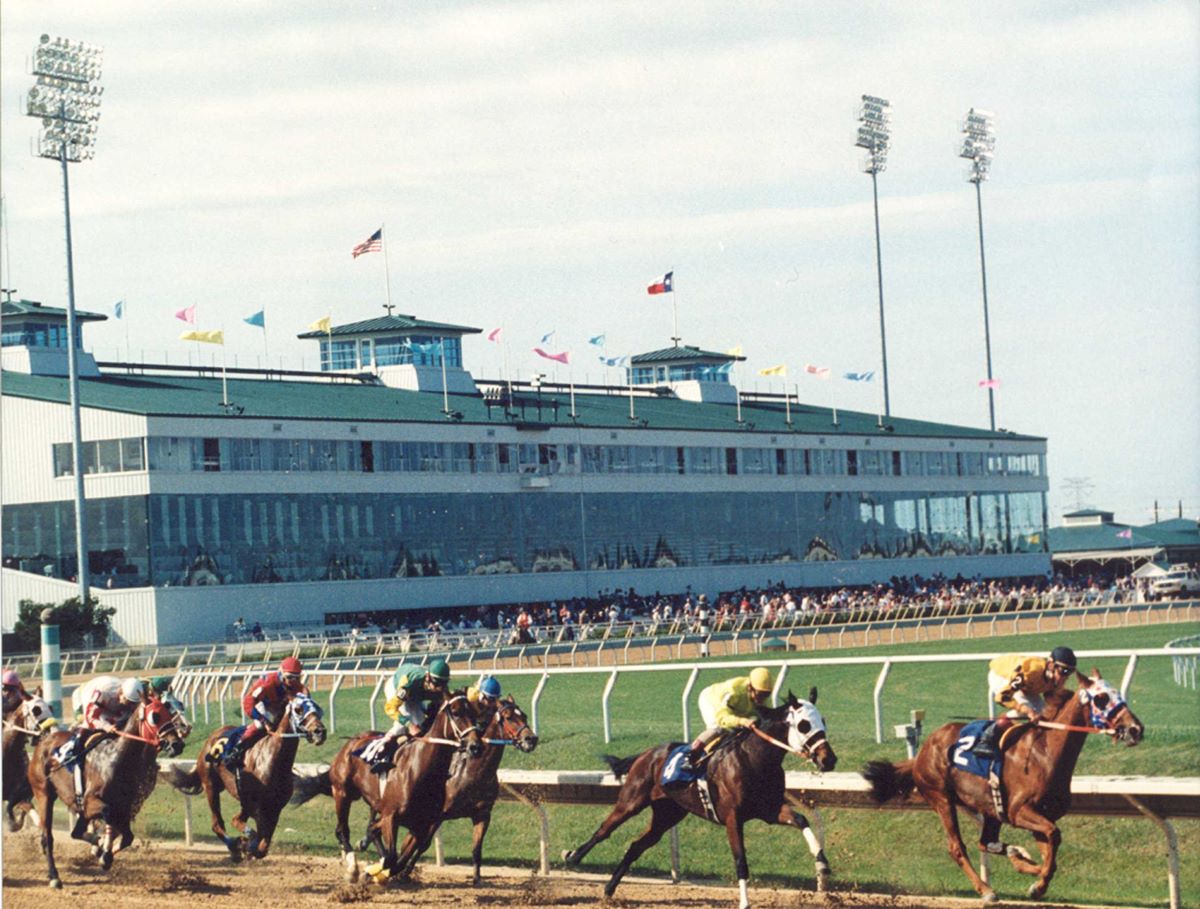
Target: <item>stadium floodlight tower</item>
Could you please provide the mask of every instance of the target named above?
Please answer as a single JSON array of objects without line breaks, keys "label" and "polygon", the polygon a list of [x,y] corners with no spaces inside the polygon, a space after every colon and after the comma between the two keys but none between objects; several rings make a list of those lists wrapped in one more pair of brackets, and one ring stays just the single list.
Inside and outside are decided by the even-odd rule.
[{"label": "stadium floodlight tower", "polygon": [[995,147],[995,137],[992,113],[971,108],[964,119],[961,129],[964,136],[959,156],[971,161],[966,179],[975,185],[976,190],[985,336],[987,382],[990,428],[994,431],[996,427],[994,400],[994,385],[990,344],[990,333],[981,195],[981,185],[988,177]]},{"label": "stadium floodlight tower", "polygon": [[890,405],[889,384],[886,350],[886,333],[884,313],[877,177],[878,173],[885,171],[890,143],[891,106],[888,101],[878,97],[863,94],[861,100],[861,106],[857,117],[859,124],[855,145],[868,151],[862,169],[872,177],[879,304],[884,415],[890,418]]},{"label": "stadium floodlight tower", "polygon": [[61,165],[64,205],[68,287],[67,334],[69,389],[72,418],[72,462],[75,490],[74,504],[75,508],[77,571],[81,602],[86,602],[90,588],[86,530],[77,353],[79,341],[76,316],[68,172],[68,164],[93,158],[100,113],[100,101],[103,90],[99,84],[102,54],[101,49],[59,37],[42,35],[34,54],[33,71],[36,81],[27,96],[26,114],[41,119],[42,126],[35,151],[36,156],[59,161]]}]

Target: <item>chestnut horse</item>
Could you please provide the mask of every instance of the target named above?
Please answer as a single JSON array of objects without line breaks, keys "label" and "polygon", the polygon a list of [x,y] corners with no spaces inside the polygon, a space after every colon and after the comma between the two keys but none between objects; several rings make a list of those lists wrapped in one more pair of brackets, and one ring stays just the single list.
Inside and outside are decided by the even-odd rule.
[{"label": "chestnut horse", "polygon": [[29,758],[26,745],[35,744],[56,722],[52,708],[41,696],[39,688],[34,695],[23,701],[3,717],[2,757],[2,790],[8,829],[13,832],[20,830],[31,807],[32,791],[28,779]]},{"label": "chestnut horse", "polygon": [[[528,725],[526,716],[510,695],[502,698],[484,731],[484,742],[487,747],[482,758],[474,760],[461,753],[454,755],[446,788],[442,817],[430,832],[427,840],[418,846],[410,832],[401,848],[401,854],[410,855],[407,863],[401,870],[401,876],[409,875],[443,821],[470,817],[473,824],[473,840],[472,855],[474,871],[473,884],[479,886],[481,878],[482,844],[490,823],[492,811],[499,794],[498,768],[503,756],[505,746],[511,744],[524,753],[530,753],[537,747],[538,737]],[[369,838],[373,828],[368,829]]]},{"label": "chestnut horse", "polygon": [[820,844],[803,815],[796,812],[786,800],[783,756],[789,752],[808,758],[820,771],[830,771],[836,766],[836,756],[826,736],[825,722],[816,707],[817,689],[812,688],[807,701],[798,699],[790,692],[783,706],[761,710],[757,726],[741,729],[714,750],[703,769],[713,812],[708,812],[698,783],[664,789],[660,781],[664,765],[679,743],[665,743],[626,759],[604,757],[617,776],[627,776],[618,794],[616,806],[589,840],[574,850],[563,852],[563,861],[575,867],[596,844],[608,838],[617,827],[649,806],[653,813],[646,831],[631,844],[606,886],[605,895],[611,898],[624,874],[638,858],[689,813],[725,826],[738,877],[740,909],[748,909],[748,866],[744,846],[743,827],[750,820],[793,826],[803,832],[816,864],[818,890],[825,890],[830,869]]},{"label": "chestnut horse", "polygon": [[450,695],[433,718],[426,733],[403,743],[395,753],[395,766],[385,774],[372,773],[368,764],[354,753],[382,734],[372,730],[351,738],[337,753],[329,769],[314,776],[296,777],[293,804],[302,804],[319,794],[333,795],[337,820],[334,834],[342,848],[347,880],[357,880],[359,870],[350,837],[349,816],[352,803],[362,797],[371,810],[370,840],[376,839],[383,861],[370,875],[379,882],[389,879],[407,864],[408,854],[399,855],[396,840],[398,828],[403,825],[417,842],[426,842],[440,821],[451,761],[457,751],[466,748],[472,758],[478,758],[484,750],[479,726],[492,718],[480,716],[461,690]]},{"label": "chestnut horse", "polygon": [[[56,797],[75,810],[77,819],[70,836],[93,844],[93,852],[104,869],[111,867],[114,853],[128,846],[134,840],[130,825],[155,785],[157,773],[156,754],[168,751],[173,757],[183,752],[185,725],[172,706],[154,698],[137,706],[116,734],[93,733],[102,739],[93,747],[87,748],[82,766],[62,767],[52,760],[52,753],[70,737],[70,731],[52,731],[37,741],[27,773],[40,823],[42,848],[47,857],[49,884],[57,889],[61,885],[53,854],[52,812]],[[82,778],[82,795],[77,794],[76,777]],[[103,824],[103,836],[89,829]]]},{"label": "chestnut horse", "polygon": [[[954,767],[954,753],[960,748],[969,749],[974,742],[961,739],[962,722],[943,725],[924,742],[915,758],[898,763],[870,761],[861,773],[872,785],[872,796],[879,802],[908,795],[914,787],[939,815],[947,835],[950,855],[960,866],[986,903],[997,900],[994,891],[983,881],[968,858],[958,824],[957,809],[959,805],[983,817],[980,851],[1006,855],[1018,872],[1038,876],[1027,892],[1034,900],[1044,895],[1056,870],[1056,855],[1062,836],[1055,822],[1069,812],[1071,779],[1089,731],[1108,734],[1132,747],[1140,742],[1145,729],[1119,693],[1094,670],[1091,678],[1076,673],[1081,686],[1077,692],[1057,691],[1046,696],[1048,721],[1014,727],[1005,737],[1023,734],[1005,753],[1001,781],[1004,798],[1004,813],[998,813],[988,781]],[[1002,822],[1031,831],[1043,858],[1037,865],[1023,848],[998,842]]]},{"label": "chestnut horse", "polygon": [[[282,811],[293,792],[293,767],[300,737],[319,747],[326,739],[326,730],[321,721],[322,711],[310,695],[300,694],[290,699],[276,728],[256,741],[246,752],[242,768],[231,772],[219,760],[211,763],[209,759],[220,747],[220,740],[237,727],[223,726],[208,737],[192,770],[184,771],[177,767],[170,768],[167,775],[172,786],[188,795],[205,793],[212,817],[212,830],[228,849],[232,860],[240,861],[244,855],[251,858],[265,858]],[[244,837],[229,836],[221,813],[220,801],[222,790],[240,802],[240,809],[231,821]],[[255,826],[247,827],[251,819]]]}]

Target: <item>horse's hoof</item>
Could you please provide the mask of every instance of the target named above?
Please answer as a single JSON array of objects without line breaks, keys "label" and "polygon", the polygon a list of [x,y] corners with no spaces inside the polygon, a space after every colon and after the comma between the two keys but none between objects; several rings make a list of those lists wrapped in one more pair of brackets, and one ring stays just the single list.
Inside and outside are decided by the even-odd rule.
[{"label": "horse's hoof", "polygon": [[106,871],[110,869],[113,863],[113,854],[110,852],[104,852],[100,857],[100,863],[102,868]]},{"label": "horse's hoof", "polygon": [[985,905],[993,904],[997,902],[997,897],[994,891],[990,890],[985,890],[982,895],[982,900]]},{"label": "horse's hoof", "polygon": [[1045,886],[1039,883],[1035,883],[1029,887],[1027,894],[1029,899],[1034,900],[1039,900],[1044,894],[1046,889]]},{"label": "horse's hoof", "polygon": [[1014,845],[1006,845],[1006,854],[1010,859],[1015,858],[1022,860],[1029,863],[1033,861],[1032,856],[1022,847]]},{"label": "horse's hoof", "polygon": [[819,870],[816,877],[816,891],[819,893],[824,893],[828,891],[830,873],[829,869]]},{"label": "horse's hoof", "polygon": [[101,848],[98,843],[91,846],[91,853],[94,858],[100,858],[103,850]]},{"label": "horse's hoof", "polygon": [[578,865],[578,861],[574,857],[574,850],[563,850],[561,854],[561,858],[564,863],[570,866]]},{"label": "horse's hoof", "polygon": [[53,889],[61,889],[62,885],[61,880],[57,878],[49,880],[48,885]]}]

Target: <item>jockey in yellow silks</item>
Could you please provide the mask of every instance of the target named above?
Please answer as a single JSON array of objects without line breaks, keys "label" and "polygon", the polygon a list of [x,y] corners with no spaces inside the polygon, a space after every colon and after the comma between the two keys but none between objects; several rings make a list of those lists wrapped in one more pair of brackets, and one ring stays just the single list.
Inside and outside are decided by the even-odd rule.
[{"label": "jockey in yellow silks", "polygon": [[1049,658],[1016,654],[1001,655],[990,661],[988,675],[989,689],[996,703],[1007,709],[1007,713],[989,726],[971,750],[984,758],[999,758],[998,742],[1003,732],[1011,726],[1016,718],[1024,716],[1031,720],[1039,720],[1045,708],[1044,695],[1062,688],[1078,663],[1071,647],[1059,646],[1052,651]]},{"label": "jockey in yellow silks", "polygon": [[759,718],[761,708],[768,707],[774,682],[771,671],[764,667],[754,668],[747,676],[737,677],[708,686],[699,695],[699,708],[706,727],[692,744],[687,760],[691,767],[697,767],[706,750],[722,735],[730,730],[751,725]]}]

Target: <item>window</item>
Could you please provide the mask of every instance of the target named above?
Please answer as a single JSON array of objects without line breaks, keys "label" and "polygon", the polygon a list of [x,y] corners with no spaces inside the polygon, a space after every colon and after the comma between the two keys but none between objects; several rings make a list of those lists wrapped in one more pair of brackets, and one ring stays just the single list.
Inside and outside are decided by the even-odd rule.
[{"label": "window", "polygon": [[219,472],[221,469],[220,446],[220,440],[216,438],[203,438],[202,470],[206,472]]}]

